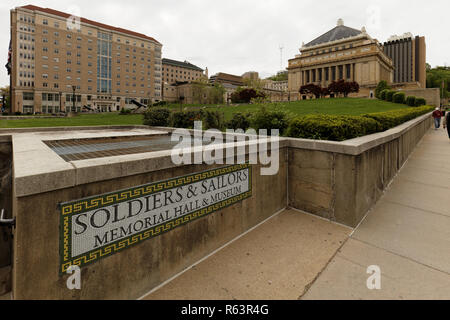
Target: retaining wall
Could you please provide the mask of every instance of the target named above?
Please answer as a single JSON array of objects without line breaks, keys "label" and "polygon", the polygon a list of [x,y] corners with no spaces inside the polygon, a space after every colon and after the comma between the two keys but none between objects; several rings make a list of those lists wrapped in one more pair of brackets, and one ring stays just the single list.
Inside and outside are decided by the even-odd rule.
[{"label": "retaining wall", "polygon": [[[16,218],[16,228],[14,233],[13,294],[15,299],[133,299],[137,298],[277,212],[289,206],[353,227],[357,225],[370,208],[374,205],[432,123],[430,113],[385,132],[342,142],[319,141],[285,138],[280,140],[279,155],[280,169],[275,176],[261,176],[260,165],[252,165],[252,196],[155,237],[148,239],[117,253],[81,267],[82,289],[70,291],[65,285],[69,275],[60,273],[61,245],[60,236],[64,226],[61,219],[61,203],[104,194],[149,183],[188,175],[224,166],[195,165],[177,166],[171,162],[170,151],[157,152],[78,161],[67,163],[38,140],[47,136],[54,139],[55,133],[44,131],[37,133],[24,132],[13,135],[14,155],[14,182],[13,211]],[[103,133],[93,130],[91,134],[98,135]],[[148,127],[134,127],[146,131]]]},{"label": "retaining wall", "polygon": [[428,114],[384,132],[338,143],[326,141],[314,141],[299,139],[289,139],[289,170],[288,177],[290,206],[355,228],[367,212],[376,202],[426,132],[432,126],[432,117]]}]

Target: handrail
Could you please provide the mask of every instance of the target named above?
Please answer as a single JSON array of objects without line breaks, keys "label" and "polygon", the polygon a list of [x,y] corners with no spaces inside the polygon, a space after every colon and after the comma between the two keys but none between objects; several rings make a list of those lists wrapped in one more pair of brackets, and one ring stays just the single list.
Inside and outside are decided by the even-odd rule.
[{"label": "handrail", "polygon": [[0,226],[10,226],[15,227],[15,222],[16,224],[15,218],[9,219],[5,219],[4,216],[5,210],[3,209],[1,209],[0,218]]}]

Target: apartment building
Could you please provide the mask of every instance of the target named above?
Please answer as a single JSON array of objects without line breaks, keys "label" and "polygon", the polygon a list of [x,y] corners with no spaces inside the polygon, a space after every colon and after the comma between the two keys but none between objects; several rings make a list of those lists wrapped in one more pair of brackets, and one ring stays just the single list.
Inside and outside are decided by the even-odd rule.
[{"label": "apartment building", "polygon": [[190,63],[191,62],[185,61],[183,62],[165,58],[162,58],[162,76],[163,82],[170,85],[179,82],[190,82],[198,80],[205,76],[203,72],[205,71],[197,66]]},{"label": "apartment building", "polygon": [[225,73],[224,73],[220,72],[210,77],[209,82],[212,84],[218,83],[223,84],[230,84],[236,86],[242,86],[244,85],[243,78],[244,77]]},{"label": "apartment building", "polygon": [[415,36],[415,37],[410,33],[405,33],[400,36],[392,36],[385,42],[383,46],[385,54],[392,59],[394,66],[394,70],[393,83],[396,84],[417,83],[419,88],[426,88],[426,48],[425,37]]},{"label": "apartment building", "polygon": [[71,17],[70,14],[47,8],[43,8],[31,5],[14,8],[10,11],[11,24],[11,71],[12,111],[26,113],[53,113],[73,111],[92,110],[107,112],[133,107],[132,99],[145,104],[161,100],[162,67],[161,54],[162,44],[153,38],[136,32],[111,26],[83,18]]}]

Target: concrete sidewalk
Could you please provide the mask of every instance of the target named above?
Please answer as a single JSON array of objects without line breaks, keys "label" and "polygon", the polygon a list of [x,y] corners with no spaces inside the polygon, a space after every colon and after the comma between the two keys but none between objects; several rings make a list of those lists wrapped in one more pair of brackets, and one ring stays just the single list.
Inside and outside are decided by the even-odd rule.
[{"label": "concrete sidewalk", "polygon": [[145,298],[158,300],[169,299],[185,300],[189,299],[208,300],[216,299],[233,300],[298,299],[323,269],[348,237],[352,229],[332,223],[313,216],[292,210],[286,210],[274,217],[179,276]]},{"label": "concrete sidewalk", "polygon": [[[384,195],[314,283],[302,299],[450,299],[450,142],[445,131],[432,129],[425,136]],[[378,265],[381,270],[381,290],[367,290],[366,281],[369,276],[366,272],[369,265]]]},{"label": "concrete sidewalk", "polygon": [[[380,200],[354,232],[350,229],[295,210],[286,210],[258,227],[145,297],[149,299],[295,299],[450,299],[450,142],[444,130],[430,130],[423,139]],[[367,266],[378,265],[381,269],[381,290],[369,290],[366,285],[367,277]]]}]

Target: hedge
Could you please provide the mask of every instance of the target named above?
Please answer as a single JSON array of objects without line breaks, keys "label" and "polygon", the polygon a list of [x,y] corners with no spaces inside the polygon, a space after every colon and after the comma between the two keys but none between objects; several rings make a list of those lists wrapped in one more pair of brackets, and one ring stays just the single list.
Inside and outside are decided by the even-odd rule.
[{"label": "hedge", "polygon": [[411,107],[414,107],[415,105],[416,97],[414,96],[408,96],[406,99],[406,104]]},{"label": "hedge", "polygon": [[393,100],[393,95],[397,92],[393,90],[389,90],[386,94],[386,101],[388,101],[392,102]]},{"label": "hedge", "polygon": [[326,140],[341,141],[378,132],[380,128],[378,122],[375,120],[358,116],[330,115],[309,115],[297,118],[290,122],[287,132],[287,136],[295,138],[301,138],[321,140]]},{"label": "hedge", "polygon": [[406,122],[431,111],[435,108],[431,106],[424,106],[422,107],[414,108],[410,108],[388,111],[386,112],[374,113],[362,115],[362,117],[372,119],[377,121],[381,127],[380,131],[384,131]]},{"label": "hedge", "polygon": [[391,90],[387,89],[385,89],[381,91],[380,95],[380,99],[385,100],[387,99],[387,93]]},{"label": "hedge", "polygon": [[169,125],[169,118],[171,113],[169,109],[158,108],[156,109],[150,108],[149,110],[144,113],[144,125],[155,126],[161,126],[165,127]]},{"label": "hedge", "polygon": [[393,95],[393,102],[395,103],[404,104],[405,102],[405,93],[401,92],[398,92]]},{"label": "hedge", "polygon": [[291,121],[287,131],[286,136],[297,138],[324,140],[341,141],[379,132],[384,131],[432,111],[435,107],[427,106],[416,108],[410,108],[377,113],[373,113],[360,116],[326,115],[309,115],[297,118]]},{"label": "hedge", "polygon": [[251,124],[252,128],[258,131],[261,129],[267,129],[267,134],[270,135],[272,129],[278,129],[280,134],[282,136],[288,127],[289,123],[287,113],[281,110],[268,110],[263,107],[256,112],[252,114],[251,118]]},{"label": "hedge", "polygon": [[426,100],[423,98],[416,98],[415,102],[415,106],[418,107],[426,105]]}]

